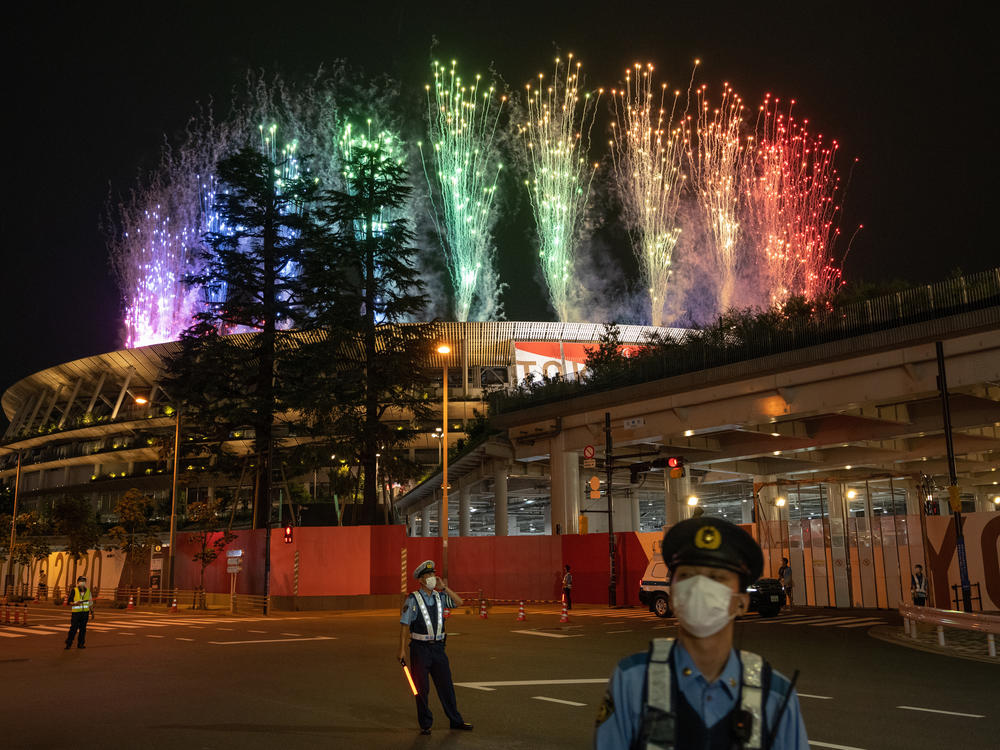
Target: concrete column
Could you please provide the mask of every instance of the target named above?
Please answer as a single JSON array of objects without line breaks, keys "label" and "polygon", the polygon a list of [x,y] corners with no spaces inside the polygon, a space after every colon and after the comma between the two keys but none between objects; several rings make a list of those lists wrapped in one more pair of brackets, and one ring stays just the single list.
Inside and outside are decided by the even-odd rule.
[{"label": "concrete column", "polygon": [[567,463],[564,457],[564,435],[561,433],[554,438],[550,440],[549,471],[550,475],[550,503],[546,518],[546,533],[551,534],[555,523],[560,525],[560,531],[564,528],[566,487],[567,482],[566,471]]},{"label": "concrete column", "polygon": [[561,533],[566,534],[577,534],[579,530],[580,501],[582,489],[581,483],[579,457],[575,451],[562,454],[565,466],[564,505],[564,521],[562,522]]},{"label": "concrete column", "polygon": [[419,535],[423,537],[430,537],[430,519],[431,507],[427,506],[421,511],[420,518],[420,531]]},{"label": "concrete column", "polygon": [[840,482],[822,485],[826,510],[830,522],[831,540],[831,557],[833,565],[832,573],[834,581],[834,600],[831,604],[837,607],[850,607],[850,578],[846,516],[846,510],[844,504],[844,486]]},{"label": "concrete column", "polygon": [[507,464],[497,462],[494,466],[494,500],[495,536],[507,536],[509,532],[508,519],[507,492]]},{"label": "concrete column", "polygon": [[471,510],[470,499],[471,491],[469,487],[461,487],[459,494],[459,536],[470,536],[471,527],[470,510]]},{"label": "concrete column", "polygon": [[630,511],[631,531],[638,532],[641,530],[640,515],[640,502],[637,492],[631,497],[629,498],[630,506]]},{"label": "concrete column", "polygon": [[[552,521],[553,515],[553,511],[551,503],[544,511],[544,533],[547,535],[552,535],[554,527]],[[537,525],[536,527],[536,533],[537,531]]]},{"label": "concrete column", "polygon": [[554,532],[558,526],[558,533],[578,533],[581,489],[580,479],[579,456],[575,451],[564,451],[564,435],[560,434],[550,441],[550,493],[551,525]]},{"label": "concrete column", "polygon": [[741,512],[741,516],[740,523],[745,524],[753,523],[753,504],[751,499],[744,499],[741,504],[740,508]]},{"label": "concrete column", "polygon": [[674,479],[670,478],[669,471],[664,471],[665,485],[664,499],[665,507],[665,524],[669,526],[677,523],[690,517],[691,511],[687,505],[687,499],[690,495],[690,478],[686,476]]},{"label": "concrete column", "polygon": [[905,505],[906,505],[905,515],[914,515],[919,516],[921,504],[924,499],[921,495],[919,484],[915,479],[908,478],[900,482],[905,489],[906,495]]}]

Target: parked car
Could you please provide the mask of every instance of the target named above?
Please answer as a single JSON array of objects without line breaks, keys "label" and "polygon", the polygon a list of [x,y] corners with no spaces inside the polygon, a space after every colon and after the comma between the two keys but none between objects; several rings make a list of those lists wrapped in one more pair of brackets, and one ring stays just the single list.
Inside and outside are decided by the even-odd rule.
[{"label": "parked car", "polygon": [[[662,618],[672,616],[668,583],[669,573],[660,553],[656,552],[650,560],[640,581],[639,594],[640,602],[648,607],[653,613]],[[761,578],[746,589],[750,597],[749,612],[758,612],[761,617],[775,617],[786,603],[785,593],[779,580],[772,578]]]}]

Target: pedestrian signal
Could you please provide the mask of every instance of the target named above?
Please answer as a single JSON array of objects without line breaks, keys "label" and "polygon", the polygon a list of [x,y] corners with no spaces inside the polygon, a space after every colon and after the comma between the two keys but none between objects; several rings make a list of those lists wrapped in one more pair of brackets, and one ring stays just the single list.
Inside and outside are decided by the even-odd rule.
[{"label": "pedestrian signal", "polygon": [[293,527],[290,523],[284,527],[284,543],[291,544],[293,540]]}]

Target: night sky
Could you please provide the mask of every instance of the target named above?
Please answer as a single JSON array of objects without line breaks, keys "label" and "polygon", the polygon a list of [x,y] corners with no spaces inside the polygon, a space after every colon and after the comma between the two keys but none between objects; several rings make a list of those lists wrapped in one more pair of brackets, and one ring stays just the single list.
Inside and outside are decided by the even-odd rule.
[{"label": "night sky", "polygon": [[[3,325],[0,329],[0,389],[46,366],[117,348],[120,341],[120,303],[99,224],[110,193],[128,190],[140,168],[154,165],[163,137],[178,134],[200,100],[226,101],[248,68],[262,68],[296,78],[340,57],[373,73],[386,72],[421,92],[429,77],[432,40],[439,41],[434,57],[458,59],[462,73],[487,72],[491,63],[515,91],[550,66],[556,50],[576,53],[592,86],[614,87],[632,62],[653,62],[672,87],[686,84],[694,57],[702,60],[698,79],[714,91],[726,80],[752,105],[766,93],[799,100],[796,111],[827,137],[839,139],[842,172],[858,156],[842,223],[845,234],[864,224],[845,265],[847,279],[934,281],[958,267],[971,272],[996,265],[997,249],[985,211],[991,197],[996,127],[983,108],[992,98],[993,39],[987,48],[987,24],[952,3],[926,15],[920,3],[884,11],[881,3],[833,4],[626,2],[502,3],[402,2],[317,3],[321,10],[294,3],[31,4],[32,8],[5,12],[3,36],[8,161],[2,231]],[[517,269],[532,261],[527,244],[501,260],[501,273],[511,285],[505,302],[511,319],[538,319],[545,314],[536,281]],[[603,151],[605,114],[593,139]]]}]

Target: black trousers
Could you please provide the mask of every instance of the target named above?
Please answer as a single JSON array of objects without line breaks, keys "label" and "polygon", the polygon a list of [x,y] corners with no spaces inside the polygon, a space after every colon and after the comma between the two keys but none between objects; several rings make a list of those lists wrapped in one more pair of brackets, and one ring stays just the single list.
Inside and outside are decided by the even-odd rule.
[{"label": "black trousers", "polygon": [[67,646],[72,645],[74,637],[78,634],[78,646],[85,645],[87,625],[89,614],[88,610],[79,612],[73,612],[71,616],[71,624],[66,641]]},{"label": "black trousers", "polygon": [[410,663],[412,675],[418,692],[416,698],[418,722],[421,729],[429,729],[433,722],[433,715],[428,705],[429,691],[429,678],[432,678],[443,709],[452,726],[461,725],[464,721],[457,708],[457,702],[448,659],[443,642],[429,642],[410,640]]},{"label": "black trousers", "polygon": [[563,589],[564,598],[566,605],[567,610],[572,609],[571,592],[571,588],[564,587]]}]

